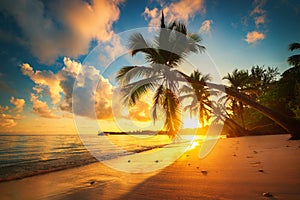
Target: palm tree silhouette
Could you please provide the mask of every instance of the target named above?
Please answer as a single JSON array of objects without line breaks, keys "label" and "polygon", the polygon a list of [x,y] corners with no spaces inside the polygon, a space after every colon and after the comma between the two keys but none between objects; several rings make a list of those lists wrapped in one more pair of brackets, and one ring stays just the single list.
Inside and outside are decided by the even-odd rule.
[{"label": "palm tree silhouette", "polygon": [[201,40],[197,34],[188,33],[185,25],[179,22],[175,21],[166,28],[164,21],[164,16],[162,11],[161,28],[158,35],[153,43],[148,43],[140,33],[133,34],[129,39],[129,47],[132,56],[141,53],[145,54],[145,58],[149,65],[150,66],[127,66],[123,67],[118,71],[116,79],[121,86],[124,93],[124,101],[130,105],[134,105],[139,98],[144,94],[152,90],[154,91],[152,115],[155,123],[157,119],[157,110],[160,106],[163,110],[165,115],[165,123],[164,128],[170,137],[175,137],[181,126],[181,114],[180,103],[177,97],[179,89],[179,83],[176,79],[181,76],[175,69],[189,53],[195,53],[203,51],[205,47],[198,44]]},{"label": "palm tree silhouette", "polygon": [[[293,55],[289,57],[288,58],[288,63],[293,66],[295,67],[300,66],[300,54],[295,54],[297,55]],[[289,50],[292,51],[296,50],[300,50],[300,43],[291,43],[289,46]]]},{"label": "palm tree silhouette", "polygon": [[[245,94],[244,92],[247,88],[249,77],[248,71],[235,69],[231,74],[227,73],[229,74],[222,78],[228,80],[230,84],[230,88],[235,91],[241,93]],[[226,102],[230,102],[230,108],[232,112],[235,117],[240,117],[242,124],[243,128],[245,128],[244,115],[244,106],[243,102],[238,100],[237,98],[230,95],[226,95]]]},{"label": "palm tree silhouette", "polygon": [[[198,119],[202,127],[204,127],[206,121],[207,122],[208,122],[211,116],[211,111],[212,113],[211,106],[211,100],[209,99],[211,95],[215,95],[217,91],[209,91],[207,87],[204,85],[195,84],[191,83],[193,84],[181,86],[182,87],[179,92],[185,94],[179,97],[181,101],[188,98],[192,100],[190,104],[184,107],[184,111],[189,110],[190,112],[191,118],[193,114],[194,116],[198,115]],[[211,80],[211,78],[209,74],[205,75],[201,75],[203,74],[197,70],[194,70],[192,74],[190,76],[192,80],[206,82]]]}]

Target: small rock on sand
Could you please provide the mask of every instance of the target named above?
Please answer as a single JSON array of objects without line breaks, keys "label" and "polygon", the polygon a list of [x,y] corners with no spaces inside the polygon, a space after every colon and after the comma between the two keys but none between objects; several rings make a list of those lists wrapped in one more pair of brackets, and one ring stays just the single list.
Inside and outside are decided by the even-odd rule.
[{"label": "small rock on sand", "polygon": [[272,194],[268,192],[264,192],[262,195],[265,197],[273,197],[273,195]]}]

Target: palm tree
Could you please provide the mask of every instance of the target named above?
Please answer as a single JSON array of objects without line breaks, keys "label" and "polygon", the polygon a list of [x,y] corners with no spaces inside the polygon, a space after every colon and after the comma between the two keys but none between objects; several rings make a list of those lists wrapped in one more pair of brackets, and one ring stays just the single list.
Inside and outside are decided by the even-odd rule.
[{"label": "palm tree", "polygon": [[195,81],[185,74],[179,71],[178,72],[183,76],[182,78],[178,78],[178,81],[187,82],[202,85],[206,85],[207,87],[215,89],[225,93],[230,96],[234,97],[245,104],[252,107],[253,108],[272,120],[277,124],[280,126],[289,133],[293,136],[289,139],[300,139],[299,122],[299,121],[294,118],[285,115],[279,112],[269,108],[257,102],[245,95],[237,91],[236,91],[229,87],[224,86],[224,85],[207,82]]},{"label": "palm tree", "polygon": [[165,126],[170,136],[174,136],[181,124],[179,114],[180,116],[179,102],[176,96],[178,89],[179,83],[183,83],[203,85],[220,91],[234,97],[245,104],[257,110],[274,121],[292,135],[292,139],[300,139],[300,135],[298,127],[299,122],[295,119],[273,110],[262,105],[245,95],[237,91],[223,85],[193,80],[191,77],[176,69],[184,57],[191,52],[197,53],[203,51],[205,48],[197,43],[201,41],[198,35],[187,33],[186,26],[178,22],[174,22],[166,28],[162,17],[161,29],[158,36],[153,44],[147,43],[141,34],[134,34],[130,39],[130,46],[132,57],[139,52],[146,54],[146,59],[150,66],[128,66],[120,69],[117,76],[117,80],[125,93],[125,101],[130,105],[135,104],[138,99],[144,94],[151,90],[155,90],[153,112],[153,116],[154,122],[157,118],[156,110],[159,105],[164,109],[166,116]]},{"label": "palm tree", "polygon": [[[180,93],[184,93],[185,94],[180,97],[180,100],[185,100],[183,99],[191,98],[192,100],[190,104],[184,107],[184,111],[189,110],[190,112],[191,117],[198,114],[198,119],[203,128],[205,124],[205,122],[208,122],[211,116],[211,105],[210,96],[216,94],[216,92],[214,91],[209,91],[207,87],[203,85],[193,84],[193,83],[189,85],[183,85],[181,89],[180,88]],[[192,74],[190,76],[192,80],[206,82],[211,80],[211,79],[210,75],[202,75],[198,70],[194,70]]]},{"label": "palm tree", "polygon": [[265,69],[264,66],[261,67],[257,65],[258,66],[253,66],[250,71],[249,79],[248,84],[247,94],[256,100],[258,97],[265,93],[276,80],[276,77],[279,75],[278,68],[267,67],[269,68]]},{"label": "palm tree", "polygon": [[157,110],[160,106],[163,110],[165,115],[165,123],[164,128],[170,137],[174,137],[180,129],[181,123],[181,114],[180,103],[177,97],[179,89],[179,84],[176,80],[180,75],[175,69],[189,53],[195,53],[203,51],[205,47],[198,44],[201,40],[197,34],[188,33],[185,25],[175,21],[166,28],[164,21],[163,13],[162,12],[161,28],[153,43],[148,43],[140,33],[136,33],[129,38],[129,48],[131,51],[132,56],[141,53],[145,54],[145,58],[149,65],[150,66],[126,66],[121,68],[118,72],[116,79],[121,86],[124,93],[125,104],[134,105],[140,97],[150,91],[154,91],[152,115],[154,122],[157,120]]},{"label": "palm tree", "polygon": [[[293,66],[295,67],[299,67],[300,65],[300,54],[295,54],[297,55],[293,55],[289,57],[288,58],[288,63]],[[292,51],[296,50],[300,50],[300,43],[291,43],[289,46],[289,50]]]},{"label": "palm tree", "polygon": [[[235,69],[230,75],[229,73],[222,79],[226,79],[228,80],[230,84],[230,88],[235,91],[240,93],[244,93],[244,90],[246,90],[247,85],[249,78],[248,71]],[[228,95],[226,95],[227,100],[225,101],[228,102],[229,102],[231,106],[230,107],[234,117],[239,117],[241,120],[243,128],[245,128],[244,115],[244,106],[243,102],[232,96]]]}]

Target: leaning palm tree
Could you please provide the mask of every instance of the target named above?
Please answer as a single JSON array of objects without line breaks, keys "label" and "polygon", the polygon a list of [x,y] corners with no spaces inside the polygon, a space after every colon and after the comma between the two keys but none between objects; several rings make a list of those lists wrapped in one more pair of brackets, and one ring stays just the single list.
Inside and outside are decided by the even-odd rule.
[{"label": "leaning palm tree", "polygon": [[[249,78],[248,71],[235,69],[231,74],[229,73],[224,77],[222,78],[228,80],[231,89],[237,92],[242,93],[247,89],[247,85]],[[230,104],[230,107],[234,117],[239,117],[241,120],[243,128],[245,128],[244,115],[244,105],[242,101],[240,101],[236,98],[230,95],[226,95],[226,102]]]},{"label": "leaning palm tree", "polygon": [[[300,54],[295,54],[297,55],[293,55],[289,57],[288,58],[288,63],[293,66],[295,67],[299,67],[300,65]],[[289,50],[292,51],[296,50],[300,50],[300,43],[291,43],[289,46]]]},{"label": "leaning palm tree", "polygon": [[[211,105],[210,96],[216,94],[216,92],[214,91],[209,91],[208,88],[204,85],[203,85],[193,84],[193,83],[189,85],[183,85],[179,92],[185,94],[179,97],[182,102],[185,99],[191,99],[191,103],[189,104],[184,107],[184,111],[189,110],[190,112],[191,118],[194,114],[194,117],[198,115],[198,119],[203,128],[206,122],[208,122],[211,116]],[[198,70],[194,70],[192,74],[190,76],[192,80],[206,82],[211,80],[211,78],[209,74],[205,75],[202,75]]]},{"label": "leaning palm tree", "polygon": [[148,64],[148,66],[127,66],[123,67],[119,70],[116,78],[124,94],[124,103],[132,106],[139,100],[142,95],[147,93],[150,91],[154,91],[153,100],[153,105],[152,114],[154,122],[158,119],[157,111],[160,107],[165,115],[165,123],[164,128],[170,137],[175,137],[181,126],[181,114],[180,103],[178,99],[179,83],[176,79],[181,75],[175,70],[183,60],[189,53],[195,53],[203,51],[205,47],[198,44],[201,40],[197,34],[188,33],[185,25],[179,22],[175,21],[165,28],[163,13],[162,14],[161,28],[153,43],[147,42],[140,33],[133,34],[129,39],[129,47],[132,57],[138,53],[143,53]]}]

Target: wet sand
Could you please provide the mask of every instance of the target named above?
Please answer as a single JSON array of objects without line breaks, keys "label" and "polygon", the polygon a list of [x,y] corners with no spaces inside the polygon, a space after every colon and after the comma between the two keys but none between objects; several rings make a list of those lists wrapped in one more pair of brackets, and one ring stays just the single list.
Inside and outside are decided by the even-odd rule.
[{"label": "wet sand", "polygon": [[[18,180],[0,183],[0,198],[3,199],[296,199],[300,199],[300,141],[288,141],[289,135],[273,135],[269,136],[260,136],[220,139],[213,150],[209,155],[202,159],[198,158],[201,145],[182,155],[177,161],[165,168],[149,173],[136,173],[136,174],[121,172],[110,168],[101,163],[95,163],[84,166]],[[128,161],[127,165],[131,165]]]}]

